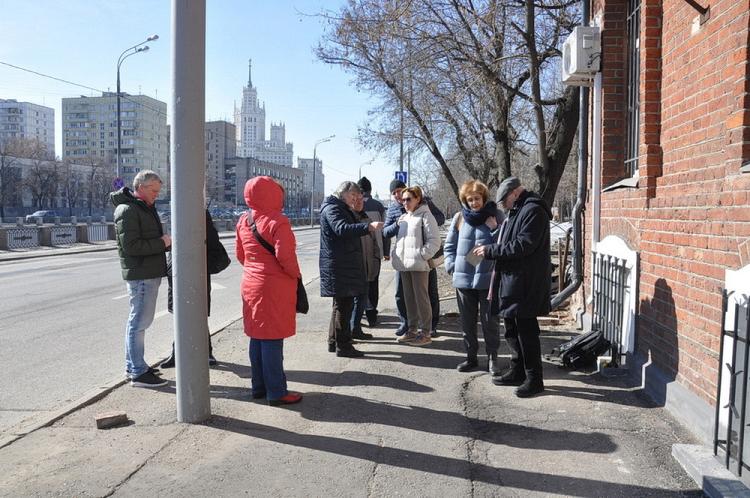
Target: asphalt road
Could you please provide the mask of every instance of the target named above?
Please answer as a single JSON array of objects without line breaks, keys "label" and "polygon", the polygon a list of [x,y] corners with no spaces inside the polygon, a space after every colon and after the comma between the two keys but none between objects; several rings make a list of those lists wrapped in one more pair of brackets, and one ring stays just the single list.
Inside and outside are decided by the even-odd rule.
[{"label": "asphalt road", "polygon": [[[3,262],[0,268],[0,433],[5,432],[25,420],[53,411],[98,387],[112,384],[124,377],[124,329],[128,311],[128,301],[125,285],[121,277],[116,251],[55,255],[43,258]],[[209,318],[209,329],[213,332],[241,316],[239,289],[242,268],[235,261],[221,274],[212,276],[212,314]],[[165,357],[169,352],[173,338],[173,320],[166,307],[167,284],[165,278],[159,293],[155,322],[146,334],[146,359],[150,364]],[[310,284],[309,292],[317,292],[319,232],[315,230],[301,230],[296,232],[299,259],[305,282]],[[234,261],[234,238],[222,240]]]}]

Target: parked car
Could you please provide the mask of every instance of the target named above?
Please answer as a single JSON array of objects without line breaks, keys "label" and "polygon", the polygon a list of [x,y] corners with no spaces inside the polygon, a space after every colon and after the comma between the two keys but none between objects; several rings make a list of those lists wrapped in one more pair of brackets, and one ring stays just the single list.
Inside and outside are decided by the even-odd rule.
[{"label": "parked car", "polygon": [[42,218],[42,223],[53,223],[55,218],[59,216],[56,211],[50,210],[39,210],[25,217],[25,222],[29,224],[36,223],[38,218]]}]

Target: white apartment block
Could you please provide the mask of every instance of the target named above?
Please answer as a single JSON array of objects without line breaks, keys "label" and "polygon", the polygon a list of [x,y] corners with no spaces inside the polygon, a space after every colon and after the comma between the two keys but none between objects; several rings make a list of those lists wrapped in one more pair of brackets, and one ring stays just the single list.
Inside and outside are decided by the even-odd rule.
[{"label": "white apartment block", "polygon": [[225,195],[225,159],[237,157],[236,126],[226,121],[210,121],[205,123],[206,151],[206,175],[205,179],[206,185],[206,195],[212,203],[223,202]]},{"label": "white apartment block", "polygon": [[[121,145],[120,150],[121,160],[120,175],[125,181],[126,185],[131,185],[133,177],[140,170],[149,169],[158,173],[165,182],[164,188],[168,190],[169,167],[168,163],[169,145],[167,125],[167,104],[145,95],[131,95],[123,92],[120,97],[121,131]],[[99,97],[62,98],[63,158],[75,161],[87,157],[98,157],[115,164],[117,145],[117,95],[113,92],[105,92]]]},{"label": "white apartment block", "polygon": [[0,99],[0,142],[5,142],[17,139],[35,139],[45,146],[47,153],[49,157],[55,157],[54,109],[40,105],[27,102],[21,102],[11,99]]},{"label": "white apartment block", "polygon": [[313,158],[305,158],[297,157],[298,169],[302,170],[303,178],[303,190],[306,194],[308,206],[310,201],[310,194],[314,189],[313,204],[313,209],[317,209],[324,199],[325,181],[325,177],[322,170],[322,162],[320,158],[315,158],[315,168],[313,169]]},{"label": "white apartment block", "polygon": [[250,60],[249,65],[249,72],[248,85],[243,88],[243,96],[241,105],[239,109],[235,108],[235,124],[237,133],[238,149],[238,157],[252,157],[256,159],[289,167],[293,167],[293,143],[285,141],[285,124],[271,124],[270,134],[271,140],[265,140],[265,127],[266,113],[265,104],[261,105],[258,99],[258,93],[252,82],[252,68]]}]

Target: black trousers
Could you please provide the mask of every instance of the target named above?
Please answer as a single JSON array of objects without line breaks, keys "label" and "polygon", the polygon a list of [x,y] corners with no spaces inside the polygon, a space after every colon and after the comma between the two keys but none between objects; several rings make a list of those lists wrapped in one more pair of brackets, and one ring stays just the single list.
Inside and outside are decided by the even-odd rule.
[{"label": "black trousers", "polygon": [[365,312],[368,313],[377,312],[377,309],[379,301],[379,277],[376,278],[368,283],[368,301]]},{"label": "black trousers", "polygon": [[537,317],[527,318],[504,318],[505,332],[505,337],[511,353],[511,369],[518,373],[524,371],[527,379],[532,382],[543,382],[543,370],[541,356],[540,333]]},{"label": "black trousers", "polygon": [[336,344],[339,349],[346,349],[352,347],[352,334],[350,322],[354,305],[354,297],[334,297],[331,318],[329,328],[329,344]]}]

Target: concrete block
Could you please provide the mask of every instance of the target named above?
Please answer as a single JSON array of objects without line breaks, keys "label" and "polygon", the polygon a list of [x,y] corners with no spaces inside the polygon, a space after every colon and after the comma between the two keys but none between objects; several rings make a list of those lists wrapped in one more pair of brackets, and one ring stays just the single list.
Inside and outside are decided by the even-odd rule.
[{"label": "concrete block", "polygon": [[702,487],[704,494],[710,498],[727,497],[750,497],[750,489],[719,462],[709,447],[702,445],[676,444],[672,446],[672,455],[694,481]]},{"label": "concrete block", "polygon": [[95,415],[96,425],[98,429],[106,429],[118,426],[127,424],[129,421],[126,412],[103,412]]}]

